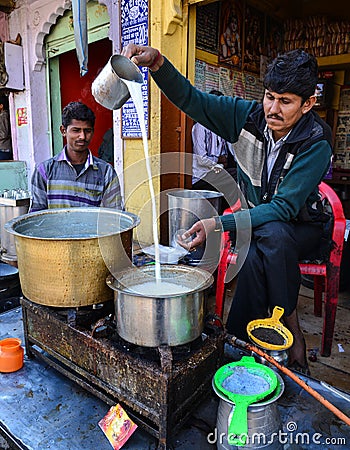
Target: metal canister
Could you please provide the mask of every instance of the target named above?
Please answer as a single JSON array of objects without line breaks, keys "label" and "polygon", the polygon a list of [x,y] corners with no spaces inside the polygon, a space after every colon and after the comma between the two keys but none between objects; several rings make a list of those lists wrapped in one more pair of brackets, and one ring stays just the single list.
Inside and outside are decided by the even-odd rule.
[{"label": "metal canister", "polygon": [[[262,348],[264,352],[272,357],[279,363],[283,366],[287,366],[289,357],[288,355],[288,351],[287,349],[281,350],[269,350]],[[267,365],[273,369],[273,370],[278,371],[279,369],[274,365],[270,363],[265,359],[261,357],[260,358],[261,363]]]},{"label": "metal canister", "polygon": [[[182,229],[186,230],[199,220],[212,217],[218,215],[220,204],[223,194],[219,192],[204,190],[194,190],[183,189],[172,191],[167,194],[168,198],[169,220],[169,236],[171,241],[178,231]],[[221,233],[212,232],[207,237],[205,244],[186,256],[186,264],[199,267],[207,270],[213,273],[218,265],[220,254]]]},{"label": "metal canister", "polygon": [[0,252],[2,261],[10,264],[17,263],[17,257],[14,236],[5,231],[4,224],[12,219],[27,213],[29,208],[30,200],[28,192],[19,189],[17,190],[6,190],[0,200],[0,234],[1,248]]},{"label": "metal canister", "polygon": [[282,428],[281,418],[278,410],[277,401],[283,394],[285,385],[281,376],[277,373],[278,384],[274,392],[267,398],[259,402],[252,404],[248,407],[248,432],[247,443],[243,446],[236,447],[228,444],[228,428],[232,411],[235,407],[234,403],[224,396],[216,387],[214,381],[212,383],[214,391],[220,398],[217,415],[216,430],[217,441],[216,444],[218,450],[227,450],[252,448],[256,449],[260,448],[272,450],[281,450],[284,446],[278,441],[279,432]]},{"label": "metal canister", "polygon": [[93,96],[98,103],[109,109],[113,110],[121,108],[130,97],[130,93],[126,84],[124,81],[133,81],[142,84],[144,80],[141,72],[137,66],[127,57],[120,55],[112,55],[108,62],[93,82],[91,87]]}]

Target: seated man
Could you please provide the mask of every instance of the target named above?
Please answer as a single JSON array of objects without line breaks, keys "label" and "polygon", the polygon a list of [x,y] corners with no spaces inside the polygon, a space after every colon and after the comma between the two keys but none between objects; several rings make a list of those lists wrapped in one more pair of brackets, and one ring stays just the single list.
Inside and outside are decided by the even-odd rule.
[{"label": "seated man", "polygon": [[293,334],[294,343],[290,351],[290,364],[297,369],[307,371],[305,342],[299,326],[297,314],[297,304],[300,281],[299,259],[304,258],[319,246],[326,215],[322,213],[318,186],[328,171],[332,152],[331,147],[332,134],[330,128],[312,109],[316,101],[315,93],[318,77],[318,67],[316,58],[302,50],[298,49],[279,56],[270,64],[264,77],[265,91],[262,104],[236,97],[210,95],[202,92],[190,84],[159,51],[153,48],[129,44],[123,51],[124,55],[131,58],[137,64],[150,67],[152,77],[163,92],[176,106],[198,122],[234,145],[237,168],[238,183],[250,209],[223,216],[205,219],[197,222],[185,233],[184,238],[196,235],[190,246],[195,247],[203,243],[208,233],[217,230],[236,232],[240,217],[244,214],[250,216],[252,236],[246,258],[238,275],[237,285],[226,326],[228,332],[242,339],[247,340],[246,326],[251,320],[267,317],[276,305],[284,308],[284,322]]},{"label": "seated man", "polygon": [[108,163],[92,155],[88,147],[92,139],[94,132],[95,116],[92,110],[80,102],[71,102],[63,109],[62,118],[61,132],[67,143],[59,154],[37,165],[33,173],[31,192],[32,196],[30,212],[51,208],[84,207],[96,207],[101,206],[122,209],[122,203],[119,180],[114,168]]},{"label": "seated man", "polygon": [[[216,180],[215,174],[220,173],[221,170],[227,166],[228,152],[228,143],[223,139],[197,122],[193,125],[191,134],[192,134],[193,159],[192,172],[192,189],[199,190],[211,190],[215,188]],[[220,91],[212,90],[208,93],[219,96],[223,95]]]}]

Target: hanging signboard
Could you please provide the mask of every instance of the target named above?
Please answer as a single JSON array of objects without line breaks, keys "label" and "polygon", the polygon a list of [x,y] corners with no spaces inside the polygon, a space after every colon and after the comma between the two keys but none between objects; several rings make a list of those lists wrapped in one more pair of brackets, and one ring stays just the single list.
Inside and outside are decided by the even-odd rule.
[{"label": "hanging signboard", "polygon": [[218,52],[218,34],[219,12],[219,3],[217,2],[202,6],[197,6],[196,29],[196,48],[215,54],[219,53]]},{"label": "hanging signboard", "polygon": [[[121,0],[121,42],[123,47],[130,43],[146,46],[148,45],[148,0]],[[122,138],[142,138],[141,130],[136,109],[132,99],[129,99],[124,105],[122,109]],[[148,99],[148,69],[142,66],[141,70],[144,78],[144,82],[142,86],[142,94],[147,135],[149,130],[148,109],[149,104]]]}]

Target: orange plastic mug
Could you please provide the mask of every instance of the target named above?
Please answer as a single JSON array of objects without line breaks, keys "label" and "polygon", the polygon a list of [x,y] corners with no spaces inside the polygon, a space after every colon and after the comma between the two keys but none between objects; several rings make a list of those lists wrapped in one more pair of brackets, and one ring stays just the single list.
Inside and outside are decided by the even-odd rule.
[{"label": "orange plastic mug", "polygon": [[7,338],[0,341],[0,372],[4,372],[8,373],[17,371],[23,367],[24,355],[24,350],[21,346],[21,340],[18,338]]}]

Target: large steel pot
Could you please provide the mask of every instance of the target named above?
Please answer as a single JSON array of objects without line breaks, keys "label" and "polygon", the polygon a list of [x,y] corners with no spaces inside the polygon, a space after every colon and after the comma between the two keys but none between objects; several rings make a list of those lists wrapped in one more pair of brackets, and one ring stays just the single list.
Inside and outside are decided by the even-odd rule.
[{"label": "large steel pot", "polygon": [[206,291],[213,282],[213,277],[207,271],[189,266],[175,265],[162,265],[161,270],[161,282],[173,283],[184,287],[184,293],[151,295],[146,292],[141,294],[132,290],[134,286],[155,280],[155,271],[154,266],[143,266],[139,268],[128,269],[118,274],[116,279],[111,276],[107,278],[107,283],[115,292],[115,302],[117,331],[120,336],[127,341],[141,346],[152,347],[163,345],[175,346],[191,342],[201,335],[204,325]]},{"label": "large steel pot", "polygon": [[132,229],[139,224],[139,218],[131,213],[105,208],[68,208],[45,210],[23,215],[10,221],[5,224],[6,230],[14,235],[17,253],[20,282],[24,296],[34,302],[48,306],[67,307],[77,307],[90,305],[107,301],[113,299],[110,289],[106,285],[106,277],[122,270],[131,265],[132,241]]}]

